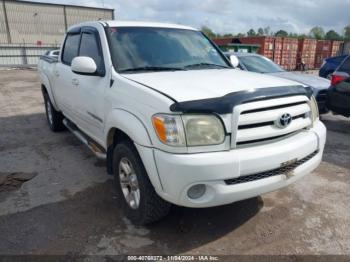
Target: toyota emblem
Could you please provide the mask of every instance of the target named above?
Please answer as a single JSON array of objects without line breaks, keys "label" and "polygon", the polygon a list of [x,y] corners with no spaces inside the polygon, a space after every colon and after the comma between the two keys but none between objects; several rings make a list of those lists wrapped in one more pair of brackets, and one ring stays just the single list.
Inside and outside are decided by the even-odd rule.
[{"label": "toyota emblem", "polygon": [[285,128],[291,124],[292,120],[292,116],[288,113],[284,113],[284,114],[280,116],[280,118],[276,121],[276,125],[280,128]]}]

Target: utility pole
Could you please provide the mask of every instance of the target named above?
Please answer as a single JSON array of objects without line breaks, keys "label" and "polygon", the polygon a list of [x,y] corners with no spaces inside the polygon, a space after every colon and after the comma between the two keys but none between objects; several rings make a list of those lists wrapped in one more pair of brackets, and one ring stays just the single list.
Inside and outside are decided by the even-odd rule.
[{"label": "utility pole", "polygon": [[7,12],[5,2],[5,0],[3,0],[2,3],[4,15],[5,21],[5,25],[7,36],[7,40],[8,44],[11,44],[12,40],[11,42],[11,37],[8,21]]}]

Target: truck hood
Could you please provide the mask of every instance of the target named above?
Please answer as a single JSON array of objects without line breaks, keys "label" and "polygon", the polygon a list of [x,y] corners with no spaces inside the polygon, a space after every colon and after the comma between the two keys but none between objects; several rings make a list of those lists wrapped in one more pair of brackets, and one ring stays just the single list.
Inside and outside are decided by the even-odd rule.
[{"label": "truck hood", "polygon": [[208,70],[191,70],[185,71],[163,72],[142,73],[132,74],[123,74],[123,77],[128,79],[150,87],[171,97],[178,102],[220,97],[229,93],[260,88],[290,86],[300,85],[300,83],[271,76],[243,71],[235,69],[210,69]]},{"label": "truck hood", "polygon": [[316,76],[298,73],[286,72],[279,72],[275,73],[271,73],[270,75],[271,75],[295,81],[311,87],[318,90],[328,89],[330,85],[330,81],[327,79]]}]

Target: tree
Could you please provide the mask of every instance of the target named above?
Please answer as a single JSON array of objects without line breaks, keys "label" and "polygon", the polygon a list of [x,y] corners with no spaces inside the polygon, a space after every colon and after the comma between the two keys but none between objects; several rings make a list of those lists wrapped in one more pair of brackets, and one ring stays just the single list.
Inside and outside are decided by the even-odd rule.
[{"label": "tree", "polygon": [[323,28],[319,26],[317,26],[313,27],[310,31],[310,36],[319,40],[325,38],[325,33]]},{"label": "tree", "polygon": [[264,35],[270,35],[271,28],[268,26],[263,29],[264,31]]},{"label": "tree", "polygon": [[210,38],[216,38],[217,36],[217,35],[213,30],[206,26],[202,26],[201,29],[201,30],[204,34]]},{"label": "tree", "polygon": [[288,37],[288,32],[287,32],[284,30],[280,30],[276,32],[275,35],[275,36],[282,37]]},{"label": "tree", "polygon": [[298,37],[299,39],[303,39],[308,38],[308,35],[304,34],[299,34]]},{"label": "tree", "polygon": [[289,33],[289,37],[293,38],[297,38],[300,36],[296,33]]},{"label": "tree", "polygon": [[263,28],[259,28],[258,31],[257,35],[258,34],[260,36],[264,35],[264,31]]},{"label": "tree", "polygon": [[248,36],[256,36],[256,33],[254,29],[250,29],[247,33]]},{"label": "tree", "polygon": [[222,36],[226,38],[233,37],[233,34],[231,33],[227,33]]},{"label": "tree", "polygon": [[240,37],[244,37],[247,36],[243,33],[239,33],[235,36],[238,38]]},{"label": "tree", "polygon": [[330,40],[342,40],[342,38],[337,32],[333,30],[329,30],[325,35],[325,39]]},{"label": "tree", "polygon": [[349,25],[345,27],[344,30],[344,39],[346,40],[350,40],[350,25]]}]

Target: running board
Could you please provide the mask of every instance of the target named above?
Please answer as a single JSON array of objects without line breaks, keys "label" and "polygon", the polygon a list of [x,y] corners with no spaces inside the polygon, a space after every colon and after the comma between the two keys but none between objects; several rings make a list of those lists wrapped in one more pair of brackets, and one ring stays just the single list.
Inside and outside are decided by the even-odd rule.
[{"label": "running board", "polygon": [[79,130],[79,128],[73,123],[67,119],[63,119],[63,123],[71,133],[72,133],[84,144],[95,154],[97,158],[105,160],[106,158],[106,153],[104,149],[99,145],[95,142],[89,137]]}]

